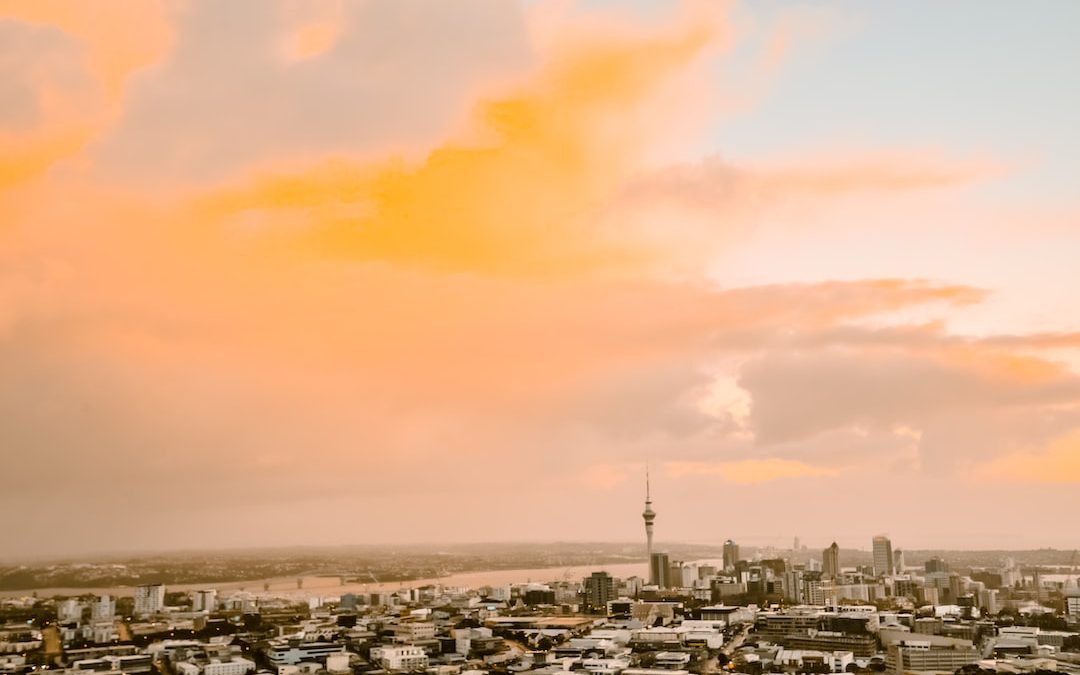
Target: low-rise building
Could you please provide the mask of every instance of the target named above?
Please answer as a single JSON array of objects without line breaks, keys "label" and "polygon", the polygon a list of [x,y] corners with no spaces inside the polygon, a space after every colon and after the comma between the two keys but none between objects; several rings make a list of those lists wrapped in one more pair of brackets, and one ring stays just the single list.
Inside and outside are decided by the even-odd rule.
[{"label": "low-rise building", "polygon": [[324,642],[301,642],[297,640],[289,640],[272,643],[265,650],[267,660],[275,667],[283,665],[295,665],[305,661],[323,661],[330,655],[344,652],[345,648],[343,644]]},{"label": "low-rise building", "polygon": [[416,646],[381,646],[372,648],[370,655],[372,661],[378,663],[382,668],[392,671],[417,671],[427,669],[429,662],[428,654],[421,648]]},{"label": "low-rise building", "polygon": [[936,646],[927,641],[910,640],[898,642],[889,647],[886,661],[887,669],[899,675],[912,671],[954,671],[965,665],[978,661],[981,657],[974,646]]}]

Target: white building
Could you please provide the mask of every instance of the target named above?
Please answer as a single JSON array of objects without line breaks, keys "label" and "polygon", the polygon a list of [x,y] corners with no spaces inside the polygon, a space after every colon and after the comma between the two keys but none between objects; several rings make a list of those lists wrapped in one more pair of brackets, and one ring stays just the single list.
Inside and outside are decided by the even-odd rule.
[{"label": "white building", "polygon": [[79,632],[82,638],[95,644],[105,644],[119,639],[119,634],[116,628],[116,624],[110,620],[106,620],[85,624],[80,627]]},{"label": "white building", "polygon": [[991,614],[996,614],[1000,608],[998,600],[998,590],[994,589],[982,589],[978,595],[980,608],[985,612]]},{"label": "white building", "polygon": [[92,615],[92,620],[97,621],[103,621],[112,620],[115,615],[115,602],[109,595],[103,595],[98,597],[91,607]]},{"label": "white building", "polygon": [[82,614],[82,604],[76,599],[67,599],[57,603],[57,611],[58,621],[62,623],[70,621],[80,621]]},{"label": "white building", "polygon": [[630,663],[628,659],[624,658],[585,658],[581,660],[581,669],[592,675],[618,675],[629,667]]},{"label": "white building", "polygon": [[343,673],[350,672],[350,656],[345,652],[340,654],[333,654],[327,657],[326,662],[326,670],[331,673]]},{"label": "white building", "polygon": [[401,623],[393,627],[394,636],[394,640],[398,642],[413,642],[419,640],[425,640],[434,638],[435,634],[435,624],[428,622],[422,622],[412,621]]},{"label": "white building", "polygon": [[189,661],[182,661],[175,664],[175,668],[178,675],[245,675],[254,671],[256,667],[254,662],[243,657],[235,655],[228,659],[211,658],[209,662],[201,664]]},{"label": "white building", "polygon": [[1073,592],[1075,593],[1066,597],[1066,614],[1070,616],[1080,616],[1080,594]]},{"label": "white building", "polygon": [[255,670],[255,663],[252,661],[241,656],[234,656],[228,660],[222,660],[212,659],[211,662],[203,666],[202,675],[245,675]]},{"label": "white building", "polygon": [[840,651],[828,652],[812,650],[790,650],[781,648],[777,654],[775,661],[777,665],[795,668],[798,672],[813,665],[823,665],[834,673],[845,673],[848,665],[854,662],[853,652],[847,651]]},{"label": "white building", "polygon": [[978,661],[981,656],[975,646],[967,645],[943,646],[934,645],[927,641],[902,641],[888,647],[886,662],[887,668],[900,675],[909,671],[954,671],[963,666]]},{"label": "white building", "polygon": [[162,611],[165,605],[165,596],[166,590],[164,585],[160,584],[152,584],[148,585],[140,585],[135,588],[134,601],[134,613],[137,615],[149,615],[158,613]]},{"label": "white building", "polygon": [[423,648],[414,646],[385,646],[372,648],[370,655],[372,660],[380,664],[383,668],[393,671],[413,671],[426,669],[428,665],[428,657]]},{"label": "white building", "polygon": [[192,595],[192,610],[198,612],[214,612],[217,608],[217,589],[196,590]]},{"label": "white building", "polygon": [[480,628],[468,628],[454,629],[451,634],[455,639],[455,652],[464,655],[468,655],[472,648],[472,641],[475,639],[485,639],[493,637],[493,633],[490,628],[482,627]]},{"label": "white building", "polygon": [[324,660],[330,655],[345,652],[344,645],[334,643],[316,642],[283,641],[270,645],[266,650],[267,659],[275,668],[284,665],[294,665],[307,661],[319,661]]}]

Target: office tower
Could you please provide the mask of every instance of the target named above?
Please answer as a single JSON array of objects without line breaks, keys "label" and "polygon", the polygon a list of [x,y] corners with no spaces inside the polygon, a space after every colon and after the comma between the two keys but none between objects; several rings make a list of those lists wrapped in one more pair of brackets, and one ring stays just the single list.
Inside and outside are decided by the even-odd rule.
[{"label": "office tower", "polygon": [[795,551],[799,551],[800,549],[800,540],[798,536],[795,536],[793,542],[793,546],[792,550]]},{"label": "office tower", "polygon": [[607,603],[615,598],[615,591],[614,580],[607,572],[597,571],[584,579],[584,603],[587,609],[593,611],[602,609],[606,611]]},{"label": "office tower", "polygon": [[823,577],[835,578],[840,574],[839,550],[838,543],[834,542],[829,547],[823,550],[822,561],[822,573]]},{"label": "office tower", "polygon": [[948,563],[939,557],[934,557],[924,562],[924,571],[927,573],[949,572],[949,568]]},{"label": "office tower", "polygon": [[903,550],[898,549],[894,551],[893,559],[894,561],[894,570],[895,574],[902,574],[906,566],[905,556]]},{"label": "office tower", "polygon": [[1065,596],[1066,606],[1066,614],[1070,617],[1080,617],[1080,592],[1074,590]]},{"label": "office tower", "polygon": [[803,573],[797,570],[793,570],[784,573],[782,578],[783,586],[783,593],[786,598],[796,603],[802,603],[804,599]]},{"label": "office tower", "polygon": [[674,588],[682,586],[682,578],[683,574],[682,570],[683,566],[683,561],[670,561],[669,567],[668,586]]},{"label": "office tower", "polygon": [[877,576],[892,576],[894,573],[894,562],[891,542],[885,535],[878,535],[873,538],[873,560],[874,574]]},{"label": "office tower", "polygon": [[65,599],[57,604],[57,611],[58,621],[62,623],[70,621],[77,621],[81,620],[82,614],[82,606],[77,599]]},{"label": "office tower", "polygon": [[216,589],[196,590],[192,596],[192,607],[193,611],[214,612],[217,607],[217,593]]},{"label": "office tower", "polygon": [[957,573],[950,573],[948,580],[949,594],[949,601],[954,604],[958,604],[958,600],[962,594],[963,589],[961,582],[960,575]]},{"label": "office tower", "polygon": [[134,601],[134,611],[136,615],[146,615],[160,612],[164,608],[165,602],[165,587],[161,584],[153,584],[149,585],[140,585],[135,588]]},{"label": "office tower", "polygon": [[650,584],[665,588],[670,587],[670,561],[667,553],[653,553],[650,558]]},{"label": "office tower", "polygon": [[[646,467],[646,493],[645,508],[642,514],[645,526],[647,541],[647,554],[651,564],[653,553],[653,531],[656,514],[652,508],[648,467]],[[650,583],[657,583],[655,579],[650,576]]]},{"label": "office tower", "polygon": [[739,547],[733,540],[729,539],[724,542],[723,549],[723,566],[725,571],[729,571],[734,570],[739,558]]},{"label": "office tower", "polygon": [[813,605],[825,605],[825,596],[822,584],[818,579],[804,579],[803,592],[803,597],[802,602]]},{"label": "office tower", "polygon": [[92,606],[92,611],[91,618],[96,621],[103,620],[109,620],[113,618],[115,614],[115,602],[109,595],[103,595],[98,597]]}]

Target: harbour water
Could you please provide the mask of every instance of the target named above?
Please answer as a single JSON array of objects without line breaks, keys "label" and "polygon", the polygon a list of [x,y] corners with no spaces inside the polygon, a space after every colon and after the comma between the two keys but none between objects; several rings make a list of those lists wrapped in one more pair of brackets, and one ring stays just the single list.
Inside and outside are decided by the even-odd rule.
[{"label": "harbour water", "polygon": [[[595,571],[604,570],[616,577],[643,576],[647,575],[647,564],[643,561],[637,563],[503,570],[464,572],[436,578],[419,579],[400,582],[342,583],[339,576],[280,577],[230,582],[168,585],[168,591],[189,591],[201,589],[216,589],[220,592],[247,591],[257,594],[268,593],[278,596],[302,598],[307,597],[334,597],[346,593],[360,593],[381,592],[436,584],[448,587],[475,587],[532,582],[546,582],[566,580],[578,581]],[[71,588],[60,587],[0,592],[0,596],[17,597],[36,595],[40,597],[92,595],[132,596],[135,589],[131,586],[119,587]]]}]

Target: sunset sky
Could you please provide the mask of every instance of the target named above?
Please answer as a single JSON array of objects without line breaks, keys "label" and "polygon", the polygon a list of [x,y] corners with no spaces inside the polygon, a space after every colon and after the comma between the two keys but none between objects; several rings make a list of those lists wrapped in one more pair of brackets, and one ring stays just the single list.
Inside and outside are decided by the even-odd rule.
[{"label": "sunset sky", "polygon": [[897,548],[1077,546],[1080,478],[1080,2],[667,2],[461,0],[80,2],[0,0],[0,557],[256,545],[553,540],[641,540],[645,462],[651,465],[657,541],[829,544],[869,548],[872,535],[888,532]]}]

